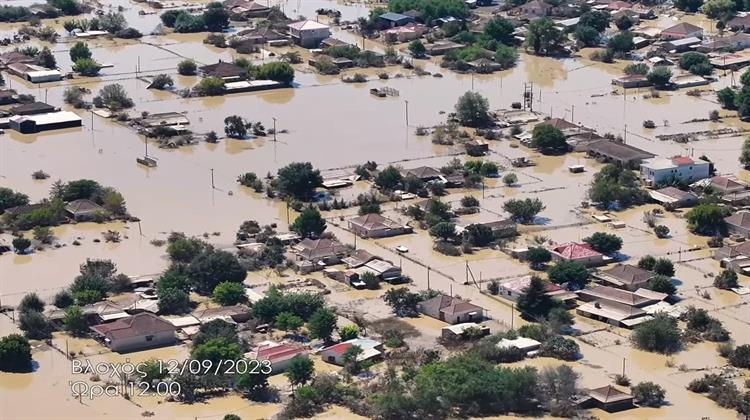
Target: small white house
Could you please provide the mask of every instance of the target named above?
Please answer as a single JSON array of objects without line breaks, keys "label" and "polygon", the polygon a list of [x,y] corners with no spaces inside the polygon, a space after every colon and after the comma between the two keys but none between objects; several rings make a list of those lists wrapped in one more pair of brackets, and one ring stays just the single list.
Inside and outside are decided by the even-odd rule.
[{"label": "small white house", "polygon": [[665,181],[673,178],[690,183],[710,177],[710,162],[685,156],[676,156],[671,158],[656,157],[644,160],[640,165],[641,172],[640,176],[642,181],[647,185],[652,186],[656,186]]},{"label": "small white house", "polygon": [[288,25],[289,31],[290,34],[294,43],[305,48],[317,48],[323,40],[330,37],[331,35],[330,27],[321,23],[310,20],[305,20],[292,23]]},{"label": "small white house", "polygon": [[355,346],[359,347],[362,351],[357,357],[357,361],[362,361],[380,357],[383,351],[383,347],[382,343],[377,341],[366,338],[356,338],[336,344],[332,346],[323,349],[320,353],[322,359],[327,362],[339,365],[344,365],[344,356],[348,350]]}]

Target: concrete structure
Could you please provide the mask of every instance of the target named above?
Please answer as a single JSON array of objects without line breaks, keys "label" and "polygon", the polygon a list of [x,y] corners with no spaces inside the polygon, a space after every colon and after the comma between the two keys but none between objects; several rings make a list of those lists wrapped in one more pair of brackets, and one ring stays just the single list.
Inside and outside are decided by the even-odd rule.
[{"label": "concrete structure", "polygon": [[685,156],[677,156],[670,158],[666,158],[658,157],[645,160],[640,164],[640,178],[648,186],[654,187],[673,178],[682,181],[690,183],[709,177],[711,172],[711,163],[706,161]]},{"label": "concrete structure", "polygon": [[372,213],[356,217],[348,220],[349,229],[354,233],[364,238],[377,238],[394,236],[412,232],[414,230],[409,226],[400,224],[385,217],[379,214]]},{"label": "concrete structure", "polygon": [[360,277],[369,271],[382,281],[384,281],[391,283],[396,283],[402,281],[402,271],[400,267],[395,266],[389,262],[375,258],[355,268],[351,268],[345,272],[345,277],[352,286],[360,288],[365,287],[365,283],[360,281]]},{"label": "concrete structure", "polygon": [[566,260],[579,262],[587,266],[594,266],[603,264],[605,261],[605,256],[602,254],[592,249],[591,246],[586,243],[580,243],[570,242],[554,246],[550,250],[553,261],[557,262]]},{"label": "concrete structure", "polygon": [[58,70],[45,68],[34,64],[20,63],[14,63],[7,66],[9,72],[18,76],[32,83],[41,83],[58,81],[62,80],[62,75]]},{"label": "concrete structure", "polygon": [[271,365],[272,373],[274,374],[285,371],[291,364],[295,358],[308,358],[308,351],[303,347],[297,344],[282,342],[264,341],[259,343],[247,353],[245,355],[246,359],[262,361],[268,360]]},{"label": "concrete structure", "polygon": [[688,38],[675,39],[671,41],[662,44],[662,49],[667,52],[673,52],[677,53],[689,51],[692,47],[701,44],[702,40],[698,37],[686,37]]},{"label": "concrete structure", "polygon": [[714,177],[698,181],[690,185],[691,188],[710,188],[712,191],[717,192],[723,195],[743,192],[750,189],[750,185],[733,177],[723,176],[714,176]]},{"label": "concrete structure", "polygon": [[291,251],[293,255],[293,262],[298,270],[303,273],[307,273],[321,269],[327,265],[339,263],[348,252],[348,248],[335,240],[329,239],[319,239],[315,240],[307,238],[291,247]]},{"label": "concrete structure", "polygon": [[643,160],[655,157],[655,155],[651,153],[629,145],[607,139],[601,139],[586,143],[582,145],[581,149],[587,152],[588,155],[602,161],[610,163],[617,163],[628,168],[637,168]]},{"label": "concrete structure", "polygon": [[696,47],[697,52],[710,53],[725,50],[740,51],[750,47],[750,34],[742,33],[736,33],[738,34],[727,35],[702,44]]},{"label": "concrete structure", "polygon": [[23,134],[27,134],[50,130],[82,126],[82,119],[75,113],[67,111],[60,111],[51,113],[26,116],[19,116],[10,118],[9,123],[10,128],[15,130]]},{"label": "concrete structure", "polygon": [[234,323],[246,322],[251,318],[250,307],[240,304],[236,304],[238,305],[214,307],[204,309],[193,312],[192,315],[198,319],[203,324],[217,319],[221,319],[227,322]]},{"label": "concrete structure", "polygon": [[576,314],[617,326],[631,328],[652,318],[644,308],[663,301],[668,295],[641,288],[633,292],[602,285],[578,291],[579,299],[586,302],[576,308]]},{"label": "concrete structure", "polygon": [[431,299],[421,302],[419,305],[420,312],[426,315],[446,322],[452,324],[482,320],[484,316],[484,308],[462,300],[446,295],[442,294]]},{"label": "concrete structure", "polygon": [[176,341],[175,335],[176,327],[172,324],[153,314],[144,312],[106,324],[101,324],[90,327],[92,331],[101,337],[106,345],[116,352],[125,352],[136,351],[154,347],[170,345]]},{"label": "concrete structure", "polygon": [[323,349],[320,353],[322,360],[337,365],[344,365],[344,356],[349,349],[355,346],[360,347],[363,351],[357,357],[357,361],[363,361],[381,357],[384,350],[382,343],[368,338],[357,338],[351,340],[345,341]]},{"label": "concrete structure", "polygon": [[682,22],[673,26],[663,30],[660,35],[662,39],[669,40],[674,40],[688,38],[692,37],[701,38],[703,37],[703,29],[695,25],[686,22]]},{"label": "concrete structure", "polygon": [[729,233],[739,235],[746,238],[750,237],[750,211],[739,211],[729,216],[724,219]]},{"label": "concrete structure", "polygon": [[294,43],[305,48],[317,48],[323,40],[331,36],[330,28],[326,25],[310,20],[302,20],[304,21],[295,22],[288,25],[289,31],[290,34]]},{"label": "concrete structure", "polygon": [[627,264],[618,264],[609,269],[599,272],[593,274],[594,279],[600,283],[611,286],[631,291],[634,291],[645,286],[656,274],[650,271],[639,268],[639,267]]},{"label": "concrete structure", "polygon": [[501,339],[495,346],[501,349],[516,348],[520,350],[525,351],[527,354],[532,355],[536,353],[541,347],[541,342],[533,339],[519,336],[515,339],[511,340],[506,338]]},{"label": "concrete structure", "polygon": [[12,107],[10,110],[14,115],[32,115],[39,114],[50,113],[58,111],[58,109],[52,105],[37,101],[37,102],[26,103]]},{"label": "concrete structure", "polygon": [[552,5],[540,0],[533,0],[516,8],[516,13],[525,18],[530,19],[538,18],[550,15],[553,9]]},{"label": "concrete structure", "polygon": [[381,32],[381,36],[385,42],[389,43],[402,42],[408,42],[419,38],[428,30],[424,25],[413,23],[411,23],[403,26],[390,28]]},{"label": "concrete structure", "polygon": [[674,187],[670,186],[656,190],[650,190],[649,193],[650,197],[655,201],[660,203],[666,208],[673,209],[685,207],[690,207],[696,205],[698,201],[698,196],[690,192],[684,191]]}]

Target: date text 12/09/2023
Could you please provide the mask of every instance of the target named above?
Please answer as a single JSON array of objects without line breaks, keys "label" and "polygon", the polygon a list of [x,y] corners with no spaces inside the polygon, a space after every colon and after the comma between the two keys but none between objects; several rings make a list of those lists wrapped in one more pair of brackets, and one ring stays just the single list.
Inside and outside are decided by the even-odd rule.
[{"label": "date text 12/09/2023", "polygon": [[[92,363],[88,360],[72,360],[72,373],[77,374],[89,374],[107,377],[108,383],[103,385],[97,384],[91,384],[85,381],[70,381],[71,394],[76,398],[86,398],[90,399],[101,396],[150,395],[167,397],[171,396],[175,397],[181,394],[181,386],[179,381],[166,378],[187,374],[196,375],[213,375],[218,376],[252,374],[259,374],[266,375],[271,373],[272,368],[269,360],[222,360],[218,361],[189,359],[181,362],[176,360],[159,360],[134,364],[127,359],[125,363]],[[158,382],[147,378],[163,378]],[[117,381],[114,385],[111,380]]]}]

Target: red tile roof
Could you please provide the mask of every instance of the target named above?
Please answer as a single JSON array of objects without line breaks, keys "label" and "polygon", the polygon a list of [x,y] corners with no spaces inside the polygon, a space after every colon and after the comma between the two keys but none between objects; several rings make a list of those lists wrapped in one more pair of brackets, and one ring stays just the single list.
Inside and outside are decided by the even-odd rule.
[{"label": "red tile roof", "polygon": [[579,243],[571,242],[556,246],[552,250],[561,256],[566,259],[578,259],[599,256],[602,254],[594,250],[587,243]]},{"label": "red tile roof", "polygon": [[342,355],[353,345],[350,343],[345,342],[343,343],[336,344],[327,348],[323,349],[323,351],[329,351],[341,356]]},{"label": "red tile roof", "polygon": [[258,349],[257,354],[257,360],[268,360],[272,363],[276,363],[281,361],[290,359],[305,353],[305,349],[304,348],[287,343],[283,343],[273,346],[263,346]]},{"label": "red tile roof", "polygon": [[671,159],[673,164],[678,165],[676,166],[690,165],[694,164],[694,160],[692,158],[685,156],[676,156]]},{"label": "red tile roof", "polygon": [[89,328],[101,335],[114,339],[128,338],[155,334],[162,332],[175,331],[176,329],[174,325],[151,313],[145,312],[126,318],[122,318],[110,323],[96,325]]}]

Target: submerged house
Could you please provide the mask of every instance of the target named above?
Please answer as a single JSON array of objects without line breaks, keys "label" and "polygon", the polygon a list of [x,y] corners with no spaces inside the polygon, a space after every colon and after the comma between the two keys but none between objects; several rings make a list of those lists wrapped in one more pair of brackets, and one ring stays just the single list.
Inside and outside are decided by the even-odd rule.
[{"label": "submerged house", "polygon": [[330,37],[331,35],[330,27],[321,23],[310,20],[302,20],[304,21],[295,22],[288,25],[289,33],[291,36],[294,43],[304,48],[317,48],[323,40]]},{"label": "submerged house", "polygon": [[149,312],[144,312],[126,318],[122,318],[110,323],[95,325],[89,328],[101,338],[108,347],[117,352],[127,352],[174,344],[176,328],[173,324]]},{"label": "submerged house", "polygon": [[606,256],[592,249],[590,245],[586,243],[569,242],[555,246],[550,249],[553,261],[576,261],[588,266],[594,266],[604,264]]},{"label": "submerged house", "polygon": [[394,236],[412,232],[414,230],[409,226],[401,224],[376,213],[372,213],[353,218],[348,221],[349,229],[354,233],[364,238],[377,238]]},{"label": "submerged house", "polygon": [[69,217],[77,221],[89,221],[94,219],[105,210],[93,201],[86,199],[79,199],[71,202],[66,205],[65,210]]},{"label": "submerged house", "polygon": [[360,362],[381,357],[384,350],[382,343],[368,338],[356,338],[339,343],[321,350],[320,354],[322,359],[327,362],[338,365],[343,366],[345,361],[344,356],[348,350],[355,346],[359,347],[363,351],[356,358]]},{"label": "submerged house", "polygon": [[656,275],[655,273],[630,264],[618,264],[607,270],[602,271],[592,274],[595,280],[602,284],[627,290],[634,291],[643,287]]},{"label": "submerged house", "polygon": [[291,364],[295,358],[308,358],[308,351],[303,347],[297,344],[284,342],[266,341],[262,341],[249,352],[245,353],[245,357],[250,360],[257,360],[262,361],[269,360],[273,374],[285,371]]},{"label": "submerged house", "polygon": [[484,308],[466,301],[448,295],[442,294],[431,299],[421,302],[419,305],[420,312],[431,317],[451,324],[455,324],[465,322],[481,321],[484,317]]},{"label": "submerged house", "polygon": [[78,127],[82,127],[82,119],[75,113],[67,111],[59,111],[50,113],[22,116],[11,117],[9,121],[9,127],[23,134],[28,134],[43,131],[67,128]]},{"label": "submerged house", "polygon": [[610,385],[602,387],[588,390],[588,396],[578,403],[581,408],[598,408],[608,412],[615,412],[629,409],[634,407],[633,402],[633,396],[618,389]]},{"label": "submerged house", "polygon": [[228,81],[235,81],[247,79],[247,71],[246,69],[235,64],[221,61],[217,63],[198,67],[199,74],[203,77],[213,77]]},{"label": "submerged house", "polygon": [[321,269],[328,265],[337,264],[349,253],[349,248],[334,239],[330,239],[324,238],[315,240],[307,238],[296,244],[291,247],[291,251],[293,255],[293,262],[298,270],[303,273],[307,273]]},{"label": "submerged house", "polygon": [[612,287],[600,285],[578,291],[579,299],[586,303],[576,307],[576,314],[617,326],[631,328],[652,318],[649,314],[648,307],[661,304],[668,295],[641,288],[633,292]]}]

